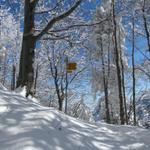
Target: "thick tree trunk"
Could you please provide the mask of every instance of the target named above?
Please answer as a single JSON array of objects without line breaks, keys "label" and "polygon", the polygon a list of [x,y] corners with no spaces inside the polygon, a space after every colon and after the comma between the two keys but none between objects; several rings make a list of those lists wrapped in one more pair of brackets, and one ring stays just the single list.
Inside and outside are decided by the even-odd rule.
[{"label": "thick tree trunk", "polygon": [[114,49],[116,64],[117,71],[118,85],[119,98],[120,102],[119,101],[120,107],[120,118],[121,124],[124,124],[124,113],[123,100],[122,91],[122,87],[121,83],[122,81],[121,76],[121,72],[119,60],[119,53],[118,49],[117,36],[117,26],[115,14],[115,4],[114,0],[112,1],[113,9],[113,15],[114,31]]},{"label": "thick tree trunk", "polygon": [[33,34],[34,30],[34,11],[35,7],[29,0],[25,0],[25,4],[24,11],[25,15],[24,20],[24,29],[23,38],[21,54],[20,59],[19,76],[17,82],[17,87],[22,86],[27,86],[27,97],[29,93],[30,95],[31,90],[34,80],[34,69],[33,65],[34,61],[34,51],[36,43],[36,41]]},{"label": "thick tree trunk", "polygon": [[63,102],[60,98],[59,100],[59,111],[62,111],[63,106]]}]

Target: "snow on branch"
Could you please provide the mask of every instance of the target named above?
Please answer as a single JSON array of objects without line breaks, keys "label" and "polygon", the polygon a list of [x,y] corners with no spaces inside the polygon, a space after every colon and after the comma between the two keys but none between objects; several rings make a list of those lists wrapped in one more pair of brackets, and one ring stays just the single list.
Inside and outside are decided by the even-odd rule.
[{"label": "snow on branch", "polygon": [[78,0],[69,10],[63,13],[58,16],[53,18],[53,19],[49,21],[45,28],[36,36],[36,39],[38,39],[42,37],[51,27],[53,27],[54,24],[59,21],[67,17],[79,6],[82,1],[83,0]]}]

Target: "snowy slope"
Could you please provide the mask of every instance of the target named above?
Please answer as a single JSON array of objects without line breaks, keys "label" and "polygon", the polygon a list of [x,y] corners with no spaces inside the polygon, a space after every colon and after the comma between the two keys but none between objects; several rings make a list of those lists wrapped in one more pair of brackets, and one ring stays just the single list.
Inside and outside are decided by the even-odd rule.
[{"label": "snowy slope", "polygon": [[4,89],[0,87],[0,150],[134,150],[150,150],[150,131],[134,127],[120,126],[107,125],[103,123],[99,124],[90,124],[67,116],[51,108],[42,107],[37,103],[26,99],[20,95],[15,93],[11,93]]}]

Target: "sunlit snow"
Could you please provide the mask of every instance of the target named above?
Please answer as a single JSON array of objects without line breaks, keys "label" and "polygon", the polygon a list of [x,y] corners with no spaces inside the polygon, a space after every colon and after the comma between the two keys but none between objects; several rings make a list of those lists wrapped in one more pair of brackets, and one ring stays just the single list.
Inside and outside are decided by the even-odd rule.
[{"label": "sunlit snow", "polygon": [[52,108],[45,107],[41,106],[38,102],[34,102],[30,99],[27,100],[18,93],[11,93],[1,87],[0,90],[0,150],[150,150],[150,131],[135,127],[126,126],[110,125],[104,123],[92,124],[75,119],[64,114]]}]

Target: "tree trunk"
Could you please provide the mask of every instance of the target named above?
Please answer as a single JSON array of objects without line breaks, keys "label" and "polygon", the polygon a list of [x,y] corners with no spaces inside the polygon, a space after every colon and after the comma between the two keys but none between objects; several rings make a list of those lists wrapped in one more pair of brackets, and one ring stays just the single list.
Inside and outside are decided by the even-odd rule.
[{"label": "tree trunk", "polygon": [[121,80],[122,82],[121,76],[121,72],[119,60],[119,53],[118,49],[117,36],[117,26],[115,14],[115,4],[114,0],[112,1],[113,11],[113,15],[114,31],[114,36],[113,34],[114,40],[114,49],[116,64],[117,71],[118,85],[119,98],[120,102],[119,101],[120,107],[120,118],[121,124],[124,124],[124,113],[123,100],[122,93],[122,89]]},{"label": "tree trunk", "polygon": [[7,48],[5,51],[4,62],[3,67],[3,71],[2,84],[5,85],[6,75],[7,69],[6,64],[7,66]]},{"label": "tree trunk", "polygon": [[121,44],[121,40],[120,29],[119,31],[119,39],[120,53],[120,57],[121,69],[122,79],[122,83],[123,97],[124,102],[123,100],[124,103],[124,107],[125,117],[126,124],[128,124],[128,118],[127,109],[126,96],[125,82],[124,71],[124,67],[123,58]]},{"label": "tree trunk", "polygon": [[16,69],[15,65],[13,65],[12,70],[12,77],[11,86],[11,90],[15,90],[16,77]]},{"label": "tree trunk", "polygon": [[37,84],[38,75],[39,65],[37,64],[35,76],[34,85],[34,96],[36,94],[36,90]]},{"label": "tree trunk", "polygon": [[34,61],[34,51],[36,43],[36,41],[33,34],[34,30],[34,12],[35,6],[29,0],[25,0],[25,4],[24,11],[25,15],[24,20],[24,29],[23,38],[21,54],[20,58],[19,75],[17,82],[17,87],[22,86],[27,86],[27,97],[30,94],[31,90],[34,80],[34,69],[33,65]]},{"label": "tree trunk", "polygon": [[[63,107],[63,98],[61,97],[59,89],[56,90],[57,94],[59,107],[59,111],[62,111]],[[59,87],[58,86],[58,88],[59,88]]]},{"label": "tree trunk", "polygon": [[126,97],[126,92],[125,85],[124,72],[124,66],[122,58],[122,55],[120,59],[121,59],[122,76],[122,83],[123,93],[124,105],[125,119],[127,125],[128,123],[128,117],[126,116],[128,116],[127,112],[127,108]]},{"label": "tree trunk", "polygon": [[67,67],[68,61],[68,57],[66,57],[66,77],[65,81],[66,79],[65,92],[65,99],[66,97],[65,102],[65,114],[67,114],[68,102],[68,78]]},{"label": "tree trunk", "polygon": [[133,92],[133,111],[134,125],[136,125],[136,114],[135,99],[135,63],[134,58],[135,46],[134,37],[135,39],[134,29],[134,25],[135,27],[134,22],[134,16],[132,22],[133,27],[132,32],[132,72],[133,86],[132,90]]},{"label": "tree trunk", "polygon": [[148,48],[150,54],[150,35],[148,27],[147,18],[145,12],[146,14],[145,9],[145,0],[144,0],[143,5],[142,12],[143,10],[143,19],[144,27],[146,35]]},{"label": "tree trunk", "polygon": [[63,105],[63,96],[62,98],[61,93],[59,87],[57,77],[54,77],[54,81],[57,95],[58,99],[59,110],[62,111]]},{"label": "tree trunk", "polygon": [[103,46],[103,41],[101,37],[101,55],[102,65],[103,79],[104,92],[105,96],[105,108],[106,122],[109,123],[110,123],[110,116],[109,109],[108,94],[108,84],[106,83],[106,79],[105,66],[104,61]]},{"label": "tree trunk", "polygon": [[63,100],[59,99],[59,111],[62,111],[63,104]]}]

